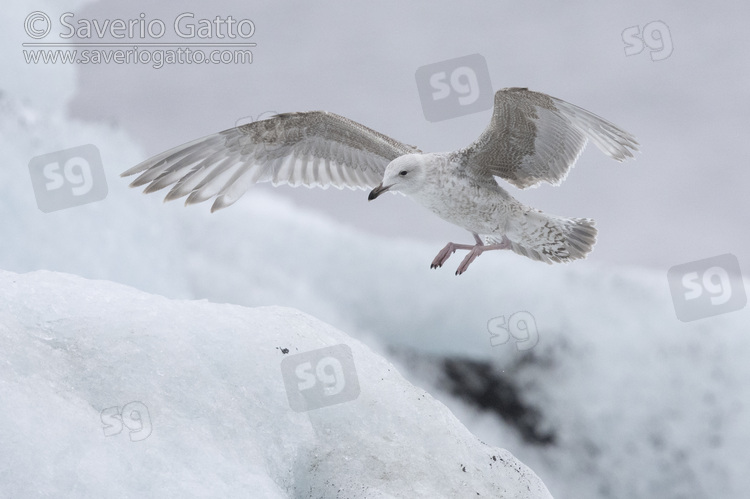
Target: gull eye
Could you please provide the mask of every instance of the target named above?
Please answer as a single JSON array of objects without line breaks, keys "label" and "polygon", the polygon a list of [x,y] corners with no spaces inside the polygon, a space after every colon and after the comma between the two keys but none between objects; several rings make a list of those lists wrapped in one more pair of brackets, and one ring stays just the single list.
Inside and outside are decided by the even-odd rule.
[{"label": "gull eye", "polygon": [[399,175],[403,176],[407,175],[408,172],[405,170],[403,170],[399,172]]}]

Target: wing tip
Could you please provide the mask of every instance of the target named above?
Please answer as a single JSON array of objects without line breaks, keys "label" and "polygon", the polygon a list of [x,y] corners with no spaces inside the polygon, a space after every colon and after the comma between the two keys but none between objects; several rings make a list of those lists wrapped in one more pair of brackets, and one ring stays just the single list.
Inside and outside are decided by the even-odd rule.
[{"label": "wing tip", "polygon": [[212,213],[230,206],[236,202],[240,198],[238,197],[233,199],[228,197],[225,195],[219,195],[214,201],[210,209],[211,214]]},{"label": "wing tip", "polygon": [[225,204],[222,199],[222,197],[218,197],[214,202],[211,207],[210,209],[210,213],[213,213],[228,206],[233,203],[231,203]]},{"label": "wing tip", "polygon": [[167,185],[162,185],[156,181],[152,181],[143,191],[144,194],[149,194],[163,189]]},{"label": "wing tip", "polygon": [[119,176],[123,178],[126,177],[131,176],[142,171],[147,168],[141,168],[142,163],[141,163],[121,173],[120,174]]},{"label": "wing tip", "polygon": [[178,192],[174,189],[173,189],[165,196],[163,201],[166,203],[167,202],[175,200],[185,196],[185,194],[183,193]]},{"label": "wing tip", "polygon": [[200,191],[194,190],[187,197],[184,203],[185,207],[193,204],[197,204],[204,201],[209,198],[202,197]]}]

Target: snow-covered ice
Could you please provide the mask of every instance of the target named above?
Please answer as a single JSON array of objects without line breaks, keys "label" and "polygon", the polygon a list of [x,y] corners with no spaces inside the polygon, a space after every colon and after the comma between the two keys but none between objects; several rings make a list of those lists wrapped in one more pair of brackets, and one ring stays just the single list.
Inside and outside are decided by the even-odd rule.
[{"label": "snow-covered ice", "polygon": [[[402,378],[392,365],[358,341],[314,318],[293,309],[277,307],[248,308],[197,301],[174,301],[113,283],[42,271],[20,275],[0,270],[0,401],[0,443],[0,491],[4,497],[341,497],[448,497],[547,498],[551,496],[537,476],[507,451],[482,444],[440,403]],[[351,348],[361,392],[352,400],[306,412],[291,410],[282,380],[281,363],[288,356],[344,343]]]}]

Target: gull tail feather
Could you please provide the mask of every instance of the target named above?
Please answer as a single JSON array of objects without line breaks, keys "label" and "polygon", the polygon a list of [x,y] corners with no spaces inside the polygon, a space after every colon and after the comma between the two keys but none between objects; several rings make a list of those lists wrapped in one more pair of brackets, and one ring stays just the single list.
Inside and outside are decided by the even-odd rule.
[{"label": "gull tail feather", "polygon": [[[522,224],[526,227],[516,234],[510,233],[506,234],[511,243],[511,249],[516,253],[537,261],[542,261],[549,264],[556,263],[566,263],[574,260],[583,259],[591,252],[596,241],[597,230],[594,226],[594,220],[585,218],[565,218],[545,214],[535,210],[525,212]],[[502,236],[484,236],[486,244],[494,244],[502,241]]]}]

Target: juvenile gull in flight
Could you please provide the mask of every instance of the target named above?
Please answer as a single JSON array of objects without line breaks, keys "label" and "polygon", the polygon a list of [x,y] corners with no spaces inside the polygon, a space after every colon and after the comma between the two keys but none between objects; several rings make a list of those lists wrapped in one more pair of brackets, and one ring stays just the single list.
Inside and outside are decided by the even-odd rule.
[{"label": "juvenile gull in flight", "polygon": [[141,173],[130,185],[134,187],[148,184],[143,192],[148,193],[172,186],[164,201],[187,196],[186,205],[215,198],[210,211],[230,206],[255,183],[270,181],[274,185],[371,189],[368,199],[373,200],[386,191],[406,194],[442,218],[471,232],[476,244],[448,243],[433,260],[431,268],[441,267],[457,249],[469,250],[455,274],[463,274],[476,257],[488,250],[508,249],[535,260],[547,262],[566,262],[583,258],[591,251],[597,237],[593,220],[549,215],[520,203],[496,182],[497,176],[520,188],[532,187],[544,182],[557,185],[562,182],[590,139],[603,153],[620,162],[631,156],[638,144],[633,136],[586,110],[553,97],[523,88],[506,88],[495,93],[494,111],[489,125],[475,142],[455,152],[425,153],[339,115],[323,111],[278,114],[270,119],[250,123],[198,139],[155,156],[124,172],[122,177]]}]

